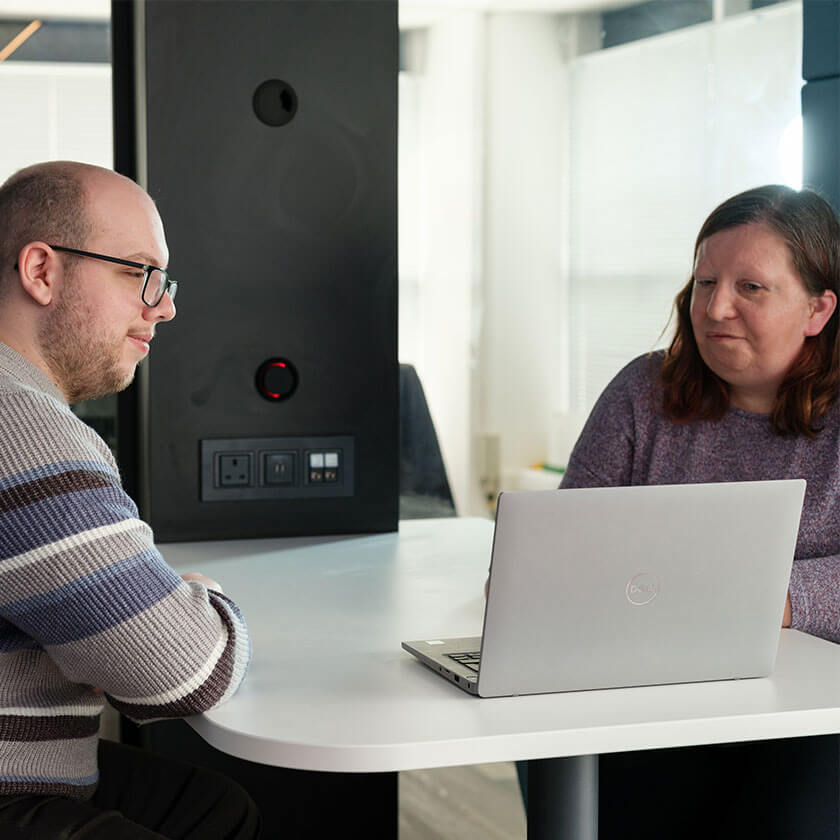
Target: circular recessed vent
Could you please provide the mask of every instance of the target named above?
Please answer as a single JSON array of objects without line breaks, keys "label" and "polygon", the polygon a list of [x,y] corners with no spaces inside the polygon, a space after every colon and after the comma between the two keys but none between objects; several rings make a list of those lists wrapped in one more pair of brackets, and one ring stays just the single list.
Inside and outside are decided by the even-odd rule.
[{"label": "circular recessed vent", "polygon": [[254,93],[252,103],[255,114],[265,124],[274,127],[279,127],[287,124],[294,118],[298,105],[298,100],[296,92],[287,82],[277,79],[270,79],[260,84]]}]

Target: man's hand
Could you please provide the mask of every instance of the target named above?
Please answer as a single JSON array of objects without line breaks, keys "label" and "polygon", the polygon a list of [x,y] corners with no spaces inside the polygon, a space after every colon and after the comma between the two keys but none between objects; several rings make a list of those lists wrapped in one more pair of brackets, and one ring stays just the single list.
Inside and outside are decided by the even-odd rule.
[{"label": "man's hand", "polygon": [[201,583],[211,589],[220,593],[224,593],[220,584],[214,580],[202,574],[195,572],[190,572],[181,575],[182,579],[186,581],[196,581]]},{"label": "man's hand", "polygon": [[787,628],[791,627],[792,621],[792,607],[789,593],[788,593],[785,606],[782,623],[782,628]]}]

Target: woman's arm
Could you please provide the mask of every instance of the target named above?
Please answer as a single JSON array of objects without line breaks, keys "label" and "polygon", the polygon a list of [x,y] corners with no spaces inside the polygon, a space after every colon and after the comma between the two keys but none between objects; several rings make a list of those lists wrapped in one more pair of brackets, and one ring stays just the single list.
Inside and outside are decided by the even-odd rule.
[{"label": "woman's arm", "polygon": [[790,627],[835,642],[840,642],[840,554],[831,556],[794,560],[789,595],[791,614]]},{"label": "woman's arm", "polygon": [[641,390],[638,386],[638,366],[648,359],[642,359],[634,362],[618,374],[607,387],[597,401],[570,456],[568,465],[560,486],[566,488],[625,486],[633,483],[633,468],[636,449],[636,413],[639,407],[634,404],[633,395]]}]

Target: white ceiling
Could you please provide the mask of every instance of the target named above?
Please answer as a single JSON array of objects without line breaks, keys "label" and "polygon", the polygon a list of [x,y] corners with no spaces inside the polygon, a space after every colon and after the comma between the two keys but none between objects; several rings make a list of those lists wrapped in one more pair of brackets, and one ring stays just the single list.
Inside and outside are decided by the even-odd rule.
[{"label": "white ceiling", "polygon": [[110,15],[110,0],[0,0],[0,17],[7,18],[35,19],[40,18],[65,19],[107,19]]},{"label": "white ceiling", "polygon": [[447,14],[457,11],[527,12],[534,12],[566,14],[600,10],[613,9],[635,4],[642,0],[400,0],[400,27],[407,28],[426,25]]}]

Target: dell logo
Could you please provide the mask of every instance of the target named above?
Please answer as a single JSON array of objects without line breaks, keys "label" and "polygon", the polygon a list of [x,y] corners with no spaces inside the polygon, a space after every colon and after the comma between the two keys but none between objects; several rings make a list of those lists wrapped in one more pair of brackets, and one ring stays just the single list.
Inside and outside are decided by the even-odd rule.
[{"label": "dell logo", "polygon": [[631,578],[628,582],[626,588],[626,597],[632,604],[641,606],[649,603],[657,596],[659,589],[659,582],[657,577],[650,573],[640,573]]}]

